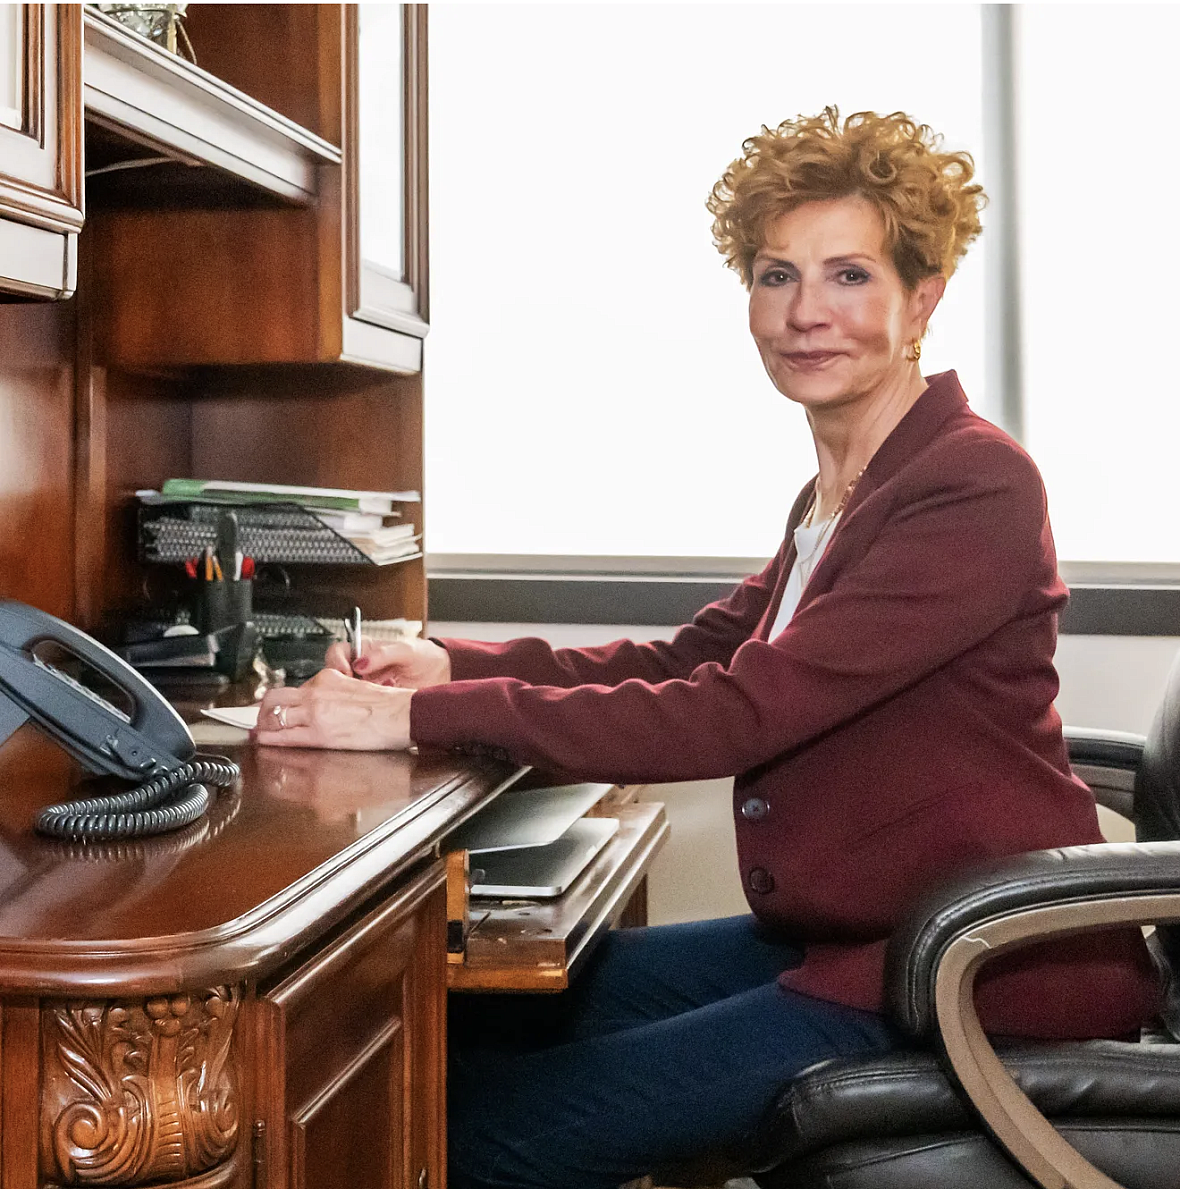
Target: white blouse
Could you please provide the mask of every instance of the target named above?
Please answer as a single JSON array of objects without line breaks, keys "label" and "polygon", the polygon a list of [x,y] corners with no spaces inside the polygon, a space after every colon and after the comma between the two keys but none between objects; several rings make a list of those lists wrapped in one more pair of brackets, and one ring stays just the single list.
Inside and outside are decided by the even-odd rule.
[{"label": "white blouse", "polygon": [[783,631],[791,619],[800,602],[804,585],[819,564],[836,530],[839,516],[806,528],[802,523],[794,531],[796,558],[788,577],[783,596],[768,637],[772,641]]}]

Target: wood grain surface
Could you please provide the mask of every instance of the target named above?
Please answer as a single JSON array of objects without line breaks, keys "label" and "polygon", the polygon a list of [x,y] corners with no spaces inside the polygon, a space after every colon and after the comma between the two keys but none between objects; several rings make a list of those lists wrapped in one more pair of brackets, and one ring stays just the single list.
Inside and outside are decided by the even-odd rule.
[{"label": "wood grain surface", "polygon": [[285,957],[327,931],[360,903],[428,857],[441,836],[515,778],[512,766],[447,754],[361,753],[220,746],[212,749],[238,760],[243,774],[239,786],[220,794],[209,817],[180,832],[141,841],[110,844],[68,844],[42,838],[31,830],[38,809],[81,789],[83,775],[62,751],[26,725],[0,751],[0,986],[10,991],[33,985],[44,991],[137,994],[260,977],[282,965]]}]

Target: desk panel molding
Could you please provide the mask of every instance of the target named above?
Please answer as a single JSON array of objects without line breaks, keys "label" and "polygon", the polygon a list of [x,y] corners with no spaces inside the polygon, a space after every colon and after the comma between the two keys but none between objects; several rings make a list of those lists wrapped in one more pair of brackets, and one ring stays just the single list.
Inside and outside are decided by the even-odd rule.
[{"label": "desk panel molding", "polygon": [[258,1098],[263,1113],[264,1175],[256,1189],[391,1189],[444,1183],[445,875],[442,863],[434,862],[406,887],[358,921],[277,986],[259,989],[257,1004]]}]

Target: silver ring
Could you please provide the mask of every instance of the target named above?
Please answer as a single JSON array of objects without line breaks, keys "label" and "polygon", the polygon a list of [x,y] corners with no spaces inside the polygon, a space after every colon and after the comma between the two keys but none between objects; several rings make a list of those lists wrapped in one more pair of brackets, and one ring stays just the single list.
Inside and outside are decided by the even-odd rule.
[{"label": "silver ring", "polygon": [[281,705],[275,711],[278,722],[279,729],[287,729],[289,725],[287,719],[287,705]]}]

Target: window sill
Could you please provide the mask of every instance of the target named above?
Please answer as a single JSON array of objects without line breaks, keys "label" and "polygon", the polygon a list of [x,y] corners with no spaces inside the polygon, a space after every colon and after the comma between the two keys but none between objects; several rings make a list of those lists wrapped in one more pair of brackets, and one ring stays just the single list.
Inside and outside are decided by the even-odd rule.
[{"label": "window sill", "polygon": [[[726,596],[743,577],[762,568],[763,559],[515,556],[450,554],[428,557],[431,618],[441,621],[645,625],[669,626],[687,622],[702,606]],[[1059,624],[1062,634],[1180,637],[1180,566],[1128,566],[1069,563],[1061,566],[1072,596]]]}]

